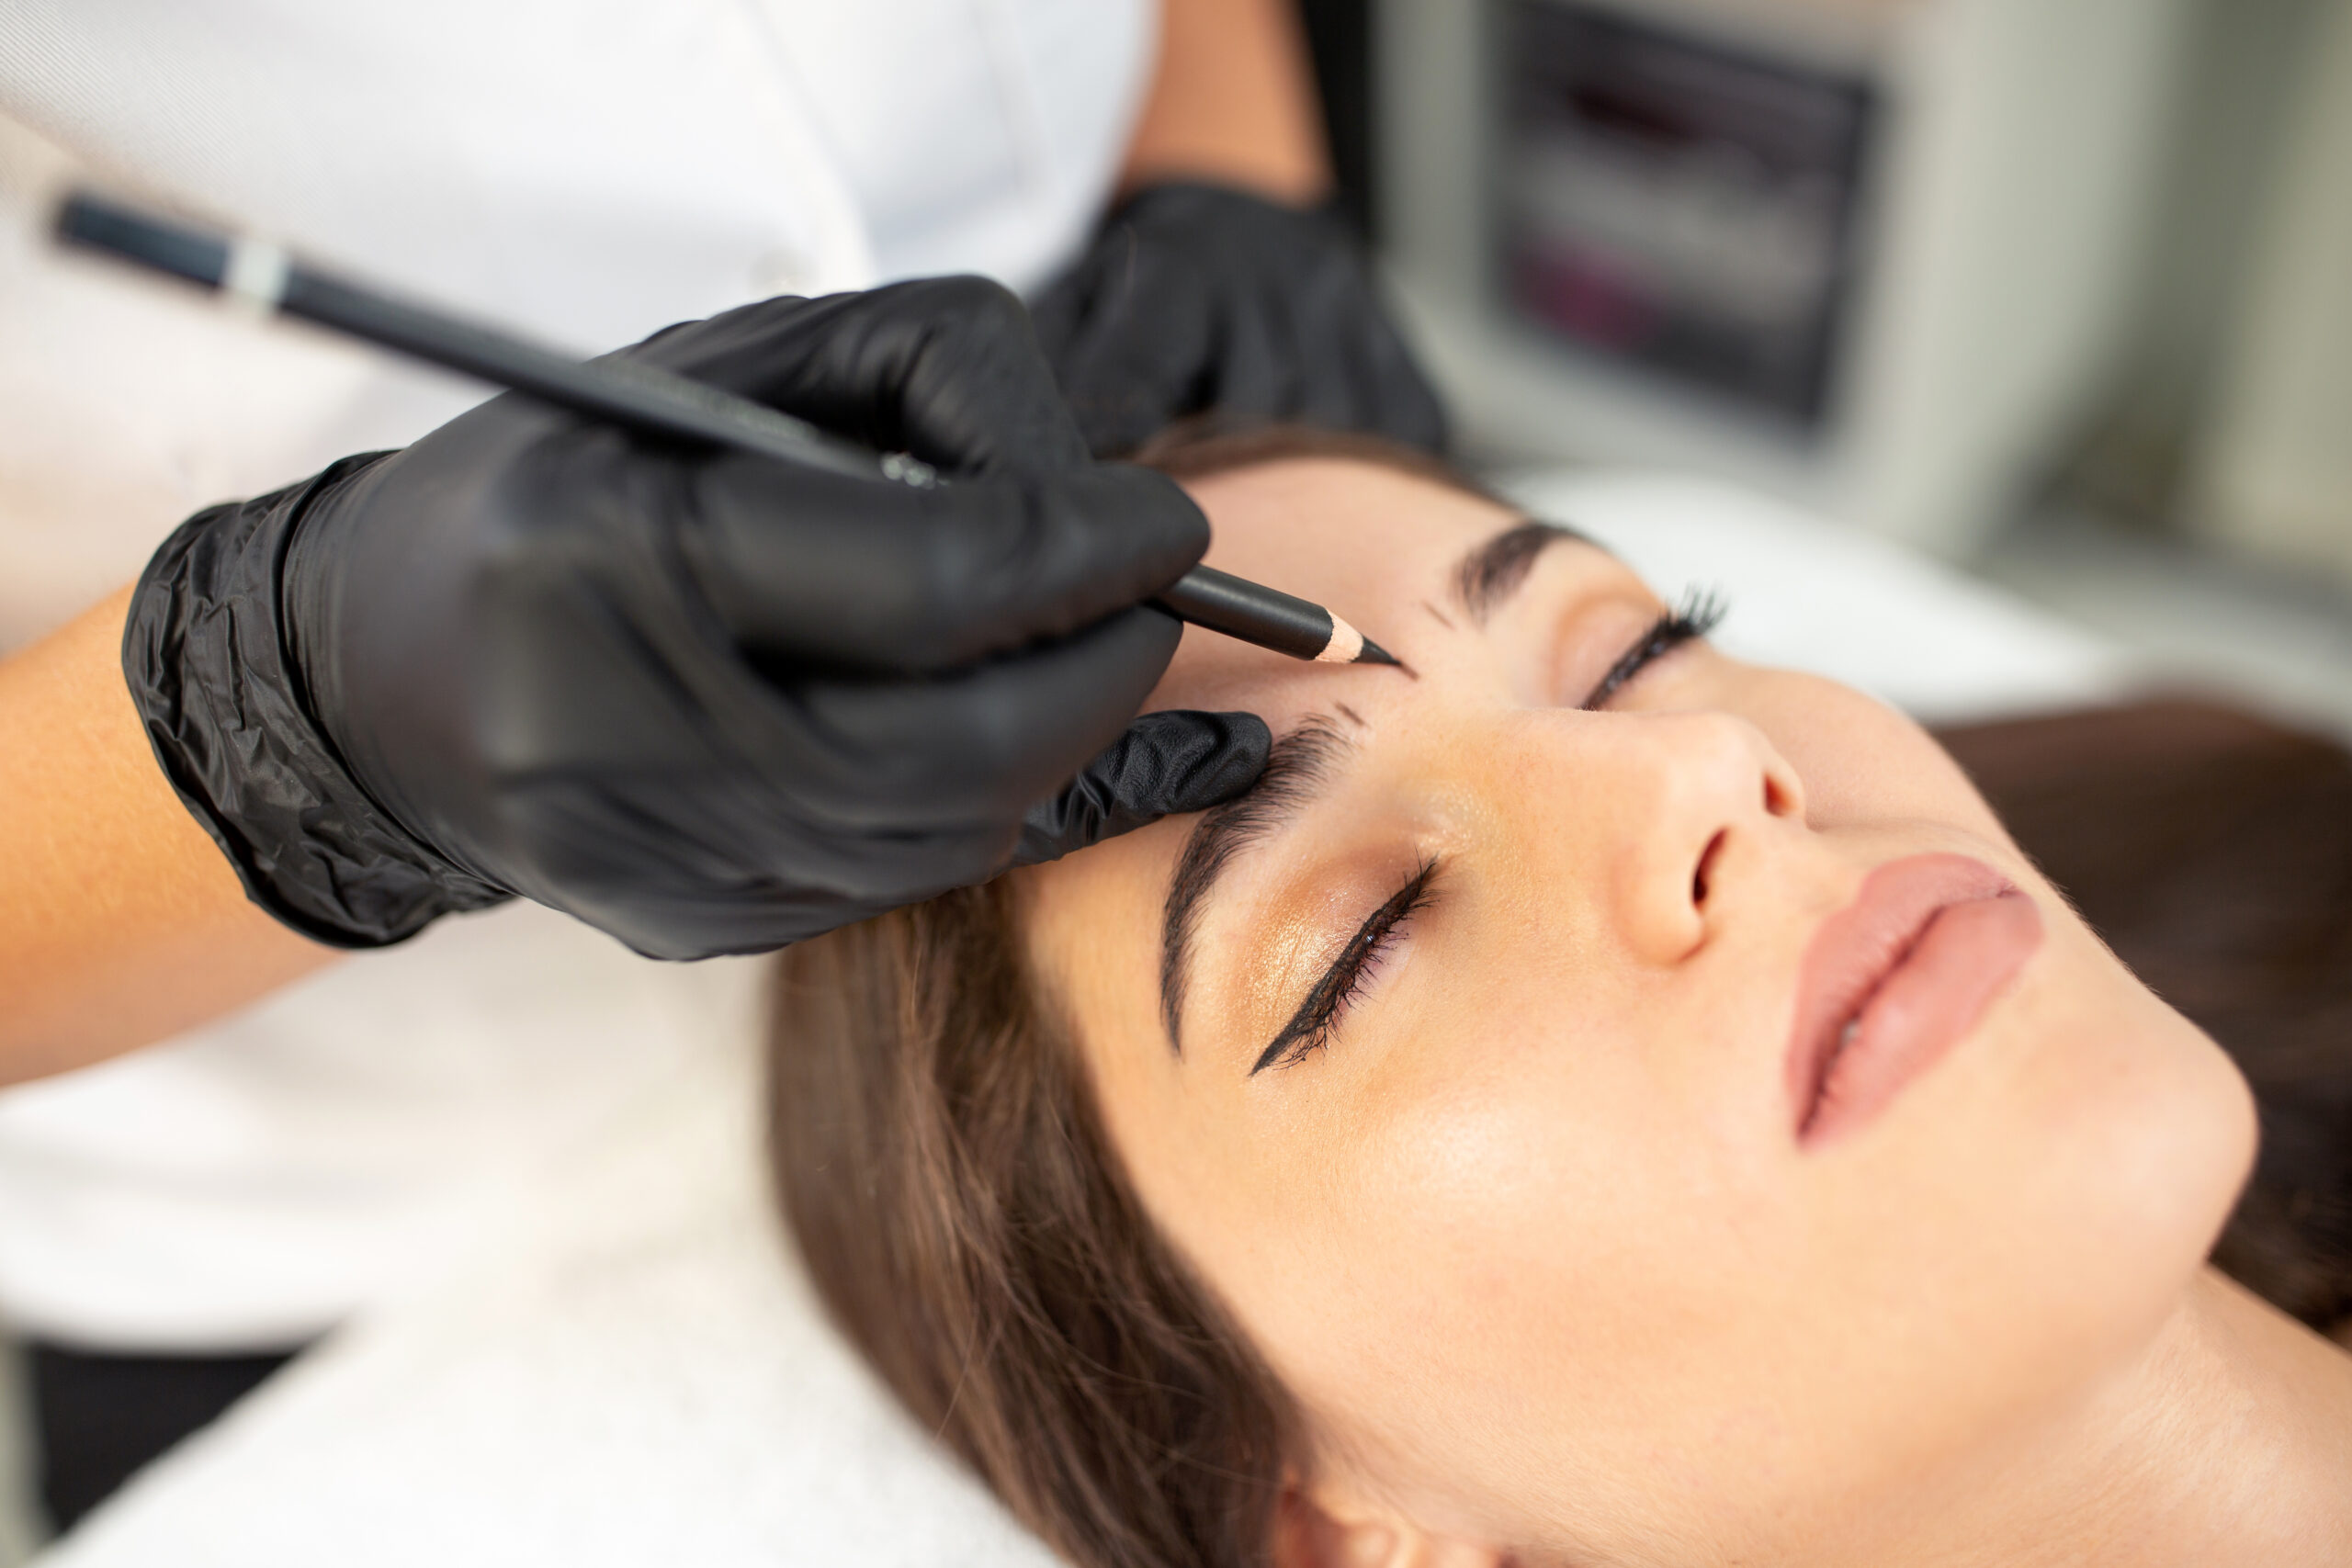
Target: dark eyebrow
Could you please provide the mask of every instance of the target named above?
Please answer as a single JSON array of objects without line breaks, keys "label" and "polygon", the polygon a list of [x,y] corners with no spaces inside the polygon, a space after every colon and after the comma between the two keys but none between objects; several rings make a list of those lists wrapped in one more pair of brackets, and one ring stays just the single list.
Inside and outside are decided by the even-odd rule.
[{"label": "dark eyebrow", "polygon": [[1491,612],[1520,589],[1539,557],[1548,547],[1560,542],[1595,543],[1589,536],[1564,525],[1524,519],[1470,550],[1457,565],[1454,574],[1455,596],[1473,619],[1482,625]]},{"label": "dark eyebrow", "polygon": [[1248,793],[1205,813],[1195,826],[1178,860],[1163,908],[1160,985],[1162,1016],[1171,1048],[1181,1056],[1181,1019],[1193,942],[1204,899],[1239,853],[1294,821],[1327,782],[1332,764],[1352,746],[1328,719],[1317,716],[1307,720],[1274,742],[1264,773]]}]

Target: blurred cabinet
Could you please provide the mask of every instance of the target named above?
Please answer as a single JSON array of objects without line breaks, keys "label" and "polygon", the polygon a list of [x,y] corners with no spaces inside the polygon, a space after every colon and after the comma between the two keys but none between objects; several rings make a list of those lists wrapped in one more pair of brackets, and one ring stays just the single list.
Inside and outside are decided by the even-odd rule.
[{"label": "blurred cabinet", "polygon": [[1385,247],[1400,293],[1474,445],[1503,454],[1670,465],[1750,483],[1835,516],[1949,553],[1965,552],[2069,434],[2122,331],[2183,31],[2182,0],[1379,0],[1377,130]]},{"label": "blurred cabinet", "polygon": [[2311,49],[2298,81],[2260,221],[2255,226],[2254,249],[2186,514],[2192,527],[2211,537],[2292,565],[2319,568],[2352,586],[2352,0],[2331,0],[2314,20]]}]

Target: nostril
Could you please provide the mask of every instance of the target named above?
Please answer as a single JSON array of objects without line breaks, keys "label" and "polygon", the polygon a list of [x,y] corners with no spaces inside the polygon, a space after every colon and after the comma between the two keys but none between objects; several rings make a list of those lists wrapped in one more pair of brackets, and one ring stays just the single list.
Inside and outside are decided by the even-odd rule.
[{"label": "nostril", "polygon": [[1691,882],[1691,896],[1694,906],[1703,907],[1709,895],[1712,867],[1727,837],[1727,830],[1719,829],[1710,840],[1697,864]]},{"label": "nostril", "polygon": [[1778,818],[1793,815],[1794,802],[1791,795],[1769,769],[1763,773],[1762,784],[1763,807],[1768,816]]}]

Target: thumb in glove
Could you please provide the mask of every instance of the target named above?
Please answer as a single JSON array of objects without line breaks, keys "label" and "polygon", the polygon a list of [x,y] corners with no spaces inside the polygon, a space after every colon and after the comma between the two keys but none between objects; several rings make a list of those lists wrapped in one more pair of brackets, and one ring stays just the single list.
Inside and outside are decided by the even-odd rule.
[{"label": "thumb in glove", "polygon": [[1234,797],[1250,786],[1264,771],[1272,739],[1264,721],[1251,714],[1165,711],[1144,716],[1083,769],[1058,795],[1029,809],[1014,855],[1015,865],[1045,863],[1168,816],[1201,811]]}]

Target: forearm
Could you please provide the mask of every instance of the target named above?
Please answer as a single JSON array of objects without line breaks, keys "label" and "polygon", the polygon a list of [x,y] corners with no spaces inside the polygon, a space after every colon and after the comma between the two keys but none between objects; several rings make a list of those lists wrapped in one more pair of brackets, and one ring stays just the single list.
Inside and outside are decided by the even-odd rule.
[{"label": "forearm", "polygon": [[1311,70],[1293,0],[1162,0],[1159,49],[1154,79],[1121,172],[1123,191],[1167,179],[1201,179],[1231,185],[1293,205],[1309,205],[1329,194],[1330,175]]},{"label": "forearm", "polygon": [[84,1066],[174,1034],[254,999],[334,958],[334,952],[295,934],[249,903],[231,865],[182,805],[156,764],[120,673],[119,644],[130,595],[126,589],[45,640],[0,663],[0,1082],[14,1082]]}]

